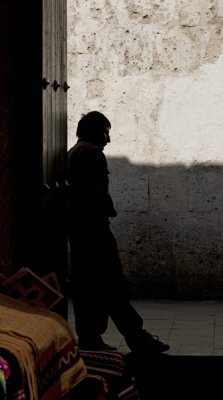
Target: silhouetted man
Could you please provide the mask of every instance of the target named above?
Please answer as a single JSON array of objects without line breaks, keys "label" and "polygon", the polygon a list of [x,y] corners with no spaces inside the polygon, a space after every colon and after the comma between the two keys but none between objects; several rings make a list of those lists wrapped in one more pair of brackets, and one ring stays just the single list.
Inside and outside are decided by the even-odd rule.
[{"label": "silhouetted man", "polygon": [[109,315],[111,317],[117,328],[124,337],[129,348],[133,351],[146,351],[150,353],[159,353],[169,350],[169,345],[162,343],[157,336],[153,336],[143,329],[143,320],[130,303],[129,298],[127,281],[122,271],[122,267],[119,257],[116,241],[110,229],[109,218],[117,216],[109,191],[109,184],[107,162],[103,152],[104,148],[110,141],[109,133],[111,126],[110,121],[100,112],[92,111],[82,117],[78,123],[76,135],[78,138],[77,143],[68,151],[68,181],[70,185],[70,196],[68,221],[69,227],[69,237],[71,253],[72,277],[72,293],[75,317],[76,329],[79,340],[79,347],[83,349],[98,350],[109,350],[114,349],[103,342],[101,335],[106,332]]}]

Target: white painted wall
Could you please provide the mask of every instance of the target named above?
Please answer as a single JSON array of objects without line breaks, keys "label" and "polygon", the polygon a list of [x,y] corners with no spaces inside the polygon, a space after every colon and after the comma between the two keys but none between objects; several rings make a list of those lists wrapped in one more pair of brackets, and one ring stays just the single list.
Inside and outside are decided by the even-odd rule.
[{"label": "white painted wall", "polygon": [[133,292],[145,297],[170,297],[176,294],[185,298],[209,298],[222,296],[223,280],[223,0],[68,0],[68,73],[70,86],[68,106],[69,148],[75,141],[76,125],[82,113],[95,109],[104,113],[112,122],[111,143],[105,150],[111,174],[111,190],[119,215],[112,222],[112,228],[117,239],[124,267],[132,285]]}]

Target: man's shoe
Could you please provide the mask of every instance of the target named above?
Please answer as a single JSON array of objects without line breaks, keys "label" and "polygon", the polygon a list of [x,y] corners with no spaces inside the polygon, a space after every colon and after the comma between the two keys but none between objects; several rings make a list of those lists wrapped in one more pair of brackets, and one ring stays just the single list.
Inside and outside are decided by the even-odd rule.
[{"label": "man's shoe", "polygon": [[142,330],[137,336],[138,337],[131,338],[130,340],[126,339],[126,342],[129,347],[132,351],[133,352],[140,352],[152,354],[162,353],[168,351],[170,348],[170,346],[160,341],[158,336],[154,335],[152,335],[148,332],[146,330]]},{"label": "man's shoe", "polygon": [[101,351],[117,351],[117,348],[109,345],[104,342],[100,336],[96,338],[91,339],[89,337],[88,340],[84,339],[79,339],[78,344],[79,349],[82,350]]}]

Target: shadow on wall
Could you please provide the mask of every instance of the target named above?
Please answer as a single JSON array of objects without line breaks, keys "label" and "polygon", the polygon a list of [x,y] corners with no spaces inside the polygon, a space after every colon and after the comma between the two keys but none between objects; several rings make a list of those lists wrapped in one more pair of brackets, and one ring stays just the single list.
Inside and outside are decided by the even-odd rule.
[{"label": "shadow on wall", "polygon": [[108,158],[108,163],[110,174],[110,191],[119,216],[111,220],[111,228],[115,235],[124,269],[130,283],[130,290],[133,298],[204,299],[223,299],[223,166],[199,164],[188,167],[181,165],[165,165],[161,166],[143,165],[134,165],[124,158]]}]

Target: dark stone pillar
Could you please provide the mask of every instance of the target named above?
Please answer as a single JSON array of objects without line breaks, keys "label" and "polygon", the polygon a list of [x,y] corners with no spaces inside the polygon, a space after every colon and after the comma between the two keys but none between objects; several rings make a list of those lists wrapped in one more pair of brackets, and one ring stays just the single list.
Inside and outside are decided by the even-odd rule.
[{"label": "dark stone pillar", "polygon": [[7,0],[2,0],[0,4],[0,273],[6,275],[10,274],[12,267],[12,248],[13,226],[13,208],[12,203],[13,199],[12,192],[12,155],[10,117],[10,73],[11,69],[10,64],[10,30],[9,5]]}]

